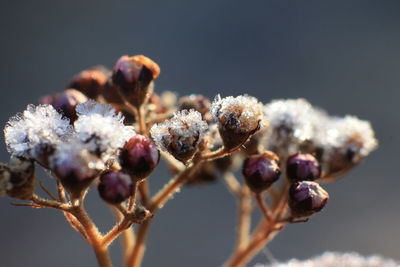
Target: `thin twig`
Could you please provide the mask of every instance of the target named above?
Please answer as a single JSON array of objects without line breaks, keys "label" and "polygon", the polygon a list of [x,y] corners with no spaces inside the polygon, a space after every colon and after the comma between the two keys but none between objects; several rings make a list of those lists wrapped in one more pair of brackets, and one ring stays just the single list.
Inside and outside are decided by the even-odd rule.
[{"label": "thin twig", "polygon": [[59,199],[55,196],[44,186],[42,182],[39,182],[39,184],[42,190],[51,198],[56,201],[60,201],[60,199]]}]

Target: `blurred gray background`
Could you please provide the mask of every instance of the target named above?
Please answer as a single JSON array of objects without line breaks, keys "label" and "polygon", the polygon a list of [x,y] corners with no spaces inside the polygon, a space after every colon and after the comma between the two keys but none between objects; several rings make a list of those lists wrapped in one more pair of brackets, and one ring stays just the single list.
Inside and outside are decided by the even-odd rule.
[{"label": "blurred gray background", "polygon": [[[352,114],[371,121],[381,145],[364,163],[338,182],[326,186],[332,197],[327,208],[308,223],[292,225],[284,230],[269,247],[275,257],[282,260],[293,257],[304,258],[318,254],[326,250],[343,251],[357,251],[363,254],[378,253],[388,257],[400,258],[399,134],[400,128],[398,106],[400,94],[400,1],[288,1],[284,0],[244,1],[214,0],[192,1],[82,1],[72,0],[12,1],[2,0],[0,11],[0,91],[0,122],[3,126],[9,117],[24,109],[26,104],[35,102],[41,95],[62,90],[70,77],[81,69],[101,63],[111,67],[121,54],[145,54],[158,62],[162,70],[156,86],[156,91],[171,90],[180,94],[199,93],[212,97],[218,92],[224,95],[251,94],[266,102],[278,98],[293,98],[302,97],[336,115]],[[235,224],[235,202],[221,182],[211,186],[185,189],[161,210],[154,221],[143,266],[190,266],[194,267],[219,266],[233,250]],[[34,210],[10,207],[10,198],[0,200],[0,266],[10,267],[96,266],[95,258],[90,247],[69,227],[60,214],[53,210]],[[113,223],[111,214],[93,191],[89,199],[88,209],[104,231]],[[151,179],[153,191],[162,186],[169,178],[161,167]],[[117,243],[111,248],[115,266],[121,266],[119,247]],[[1,141],[0,161],[8,161],[8,155]],[[265,255],[258,255],[254,262],[267,262]],[[43,175],[42,181],[50,180]]]}]

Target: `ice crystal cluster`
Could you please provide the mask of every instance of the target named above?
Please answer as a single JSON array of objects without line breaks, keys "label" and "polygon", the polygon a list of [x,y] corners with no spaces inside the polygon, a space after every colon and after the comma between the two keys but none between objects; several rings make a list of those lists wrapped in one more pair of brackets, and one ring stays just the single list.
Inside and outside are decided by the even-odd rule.
[{"label": "ice crystal cluster", "polygon": [[[138,240],[125,240],[124,261],[127,267],[141,266],[149,223],[142,223],[153,218],[155,213],[185,185],[204,185],[221,178],[236,198],[239,209],[237,223],[244,223],[254,217],[260,218],[259,226],[253,230],[238,225],[237,249],[223,266],[229,267],[244,266],[270,239],[271,235],[292,223],[305,222],[327,205],[329,195],[320,182],[330,182],[346,173],[359,163],[377,147],[377,141],[370,123],[353,116],[337,117],[331,116],[303,99],[274,100],[265,105],[256,98],[246,94],[226,97],[216,96],[213,102],[203,95],[189,94],[178,99],[172,92],[154,93],[154,84],[161,71],[157,63],[142,55],[120,57],[112,71],[98,66],[79,72],[69,82],[65,91],[40,98],[40,105],[28,105],[25,111],[10,118],[4,129],[6,146],[11,155],[9,163],[0,163],[0,196],[6,195],[24,202],[15,205],[37,208],[51,208],[61,210],[72,227],[82,234],[95,251],[100,267],[111,267],[108,247],[123,231],[133,231],[132,224],[137,223]],[[100,197],[118,213],[119,220],[109,232],[101,233],[84,208],[85,197],[93,184],[97,186]],[[306,262],[292,261],[282,266],[342,266],[378,266],[391,267],[392,262],[377,258],[363,258],[354,254],[327,254]],[[151,196],[148,183],[162,156],[173,176],[158,192]],[[43,198],[37,192],[35,167],[40,165],[55,179],[57,196],[40,184],[41,189],[50,199]],[[253,202],[257,204],[262,216],[252,216]],[[235,178],[241,164],[243,181]],[[134,234],[127,234],[122,237],[128,239]]]},{"label": "ice crystal cluster", "polygon": [[289,261],[285,263],[280,263],[269,265],[263,265],[259,264],[254,267],[396,267],[400,266],[400,263],[390,259],[386,259],[379,256],[373,256],[365,257],[357,253],[352,252],[350,253],[342,253],[326,252],[321,255],[304,261],[294,259]]},{"label": "ice crystal cluster", "polygon": [[9,153],[15,156],[30,157],[34,158],[37,157],[40,149],[45,146],[54,146],[66,139],[72,130],[70,124],[69,119],[65,118],[50,105],[42,105],[36,106],[32,105],[28,105],[27,109],[22,113],[10,118],[4,130],[6,144],[8,149]]}]

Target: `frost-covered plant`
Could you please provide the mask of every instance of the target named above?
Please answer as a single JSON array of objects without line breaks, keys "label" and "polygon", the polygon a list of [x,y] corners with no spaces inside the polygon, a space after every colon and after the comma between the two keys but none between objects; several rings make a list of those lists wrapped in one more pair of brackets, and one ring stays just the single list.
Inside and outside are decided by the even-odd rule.
[{"label": "frost-covered plant", "polygon": [[357,253],[352,252],[346,253],[325,252],[321,255],[307,260],[301,260],[293,259],[285,263],[278,263],[270,265],[263,265],[259,264],[254,267],[339,267],[337,266],[344,267],[398,267],[400,263],[390,259],[386,259],[382,257],[378,256],[374,256],[364,257]]},{"label": "frost-covered plant", "polygon": [[[4,130],[6,146],[11,155],[9,164],[0,164],[0,194],[25,201],[14,205],[38,208],[52,208],[60,210],[73,228],[79,232],[93,248],[100,267],[112,267],[108,249],[117,237],[122,235],[125,267],[140,267],[144,255],[147,234],[155,214],[184,185],[206,184],[221,177],[238,201],[237,239],[234,251],[223,266],[228,267],[244,266],[280,231],[290,223],[305,222],[314,214],[322,210],[330,197],[319,183],[333,181],[362,161],[378,145],[370,123],[349,115],[343,118],[332,117],[303,99],[275,100],[265,105],[255,98],[247,95],[222,97],[218,94],[212,103],[203,95],[188,95],[177,100],[173,93],[167,92],[159,95],[153,91],[154,81],[160,73],[158,65],[150,59],[140,56],[122,56],[111,71],[99,66],[80,72],[72,78],[66,91],[41,98],[39,105],[29,105],[22,113],[10,118]],[[97,186],[100,197],[113,209],[118,219],[114,227],[103,235],[83,207],[88,189],[93,186]],[[154,196],[149,192],[148,181],[162,156],[174,176]],[[48,197],[39,196],[35,189],[36,180],[35,165],[39,165],[55,178],[57,195],[39,184]],[[262,215],[259,224],[250,233],[252,201],[257,203]],[[243,182],[239,182],[235,174],[241,162]],[[135,240],[132,234],[132,224],[138,224]],[[321,261],[328,262],[332,256],[324,254]],[[333,256],[340,260],[345,256]]]}]

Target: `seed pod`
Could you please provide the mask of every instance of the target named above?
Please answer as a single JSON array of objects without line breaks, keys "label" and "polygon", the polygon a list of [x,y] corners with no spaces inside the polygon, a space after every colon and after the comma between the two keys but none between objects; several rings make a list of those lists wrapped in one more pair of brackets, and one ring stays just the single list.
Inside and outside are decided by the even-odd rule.
[{"label": "seed pod", "polygon": [[255,155],[251,156],[244,161],[242,172],[246,183],[252,191],[256,193],[260,193],[268,188],[275,182],[279,179],[281,172],[279,166],[279,159],[273,152],[266,151],[259,155]]},{"label": "seed pod", "polygon": [[160,159],[160,154],[155,144],[151,140],[144,136],[140,135],[134,135],[125,145],[121,151],[119,158],[122,169],[126,172],[130,174],[132,178],[138,179],[142,179],[148,177],[158,164]]},{"label": "seed pod", "polygon": [[150,59],[142,55],[133,56],[131,57],[124,55],[117,62],[112,73],[112,80],[114,85],[117,86],[121,94],[125,97],[128,102],[137,107],[139,107],[148,100],[153,90],[152,81],[157,78],[160,72],[160,69],[158,65]]},{"label": "seed pod", "polygon": [[154,125],[151,129],[151,135],[158,147],[163,150],[168,152],[178,160],[184,163],[186,163],[192,159],[197,150],[201,138],[208,127],[207,123],[203,121],[199,112],[192,110],[188,111],[183,109],[183,111],[174,113],[174,117],[162,123]]},{"label": "seed pod", "polygon": [[309,216],[315,213],[320,211],[326,204],[329,198],[328,194],[318,183],[307,181],[303,181],[301,182],[297,182],[292,184],[289,190],[289,206],[294,217],[304,217]]},{"label": "seed pod", "polygon": [[63,115],[70,119],[71,123],[75,121],[78,117],[76,111],[76,106],[85,102],[88,100],[85,95],[78,91],[73,89],[69,89],[64,91],[63,93],[59,93],[42,97],[39,101],[40,104],[50,104],[56,109],[62,111]]},{"label": "seed pod", "polygon": [[9,165],[10,174],[10,179],[9,181],[12,187],[8,190],[7,194],[11,197],[20,199],[25,200],[30,200],[33,194],[35,187],[34,162],[31,160],[23,158],[11,157]]},{"label": "seed pod", "polygon": [[88,188],[96,177],[104,167],[103,162],[88,151],[75,144],[64,144],[66,145],[59,146],[55,154],[51,157],[50,166],[55,175],[60,181],[65,188],[71,195],[72,198],[79,198],[84,191]]},{"label": "seed pod", "polygon": [[307,180],[308,181],[313,181],[320,178],[321,172],[321,168],[319,163],[315,157],[310,154],[302,154],[298,153],[293,155],[288,158],[287,163],[287,176],[292,182],[303,181]]},{"label": "seed pod", "polygon": [[101,93],[103,87],[106,83],[107,80],[110,75],[110,71],[105,68],[106,67],[100,66],[95,66],[95,67],[82,71],[74,76],[68,84],[66,88],[72,88],[77,90],[81,92],[88,97],[94,99]]},{"label": "seed pod", "polygon": [[132,195],[133,189],[133,184],[129,175],[122,172],[113,171],[109,171],[101,175],[99,184],[98,189],[100,195],[102,199],[109,203],[113,204],[117,204],[127,199]]},{"label": "seed pod", "polygon": [[225,148],[229,150],[236,148],[246,142],[248,138],[261,128],[265,124],[263,120],[263,106],[256,98],[245,95],[244,96],[232,97],[227,97],[222,99],[218,96],[213,103],[211,109],[214,120],[218,123],[219,132],[223,141]]},{"label": "seed pod", "polygon": [[186,96],[180,98],[178,104],[179,108],[177,109],[182,110],[188,110],[193,109],[197,111],[202,114],[203,119],[209,121],[211,118],[211,114],[209,113],[210,109],[211,103],[208,98],[207,98],[202,95],[197,95],[194,94]]}]

